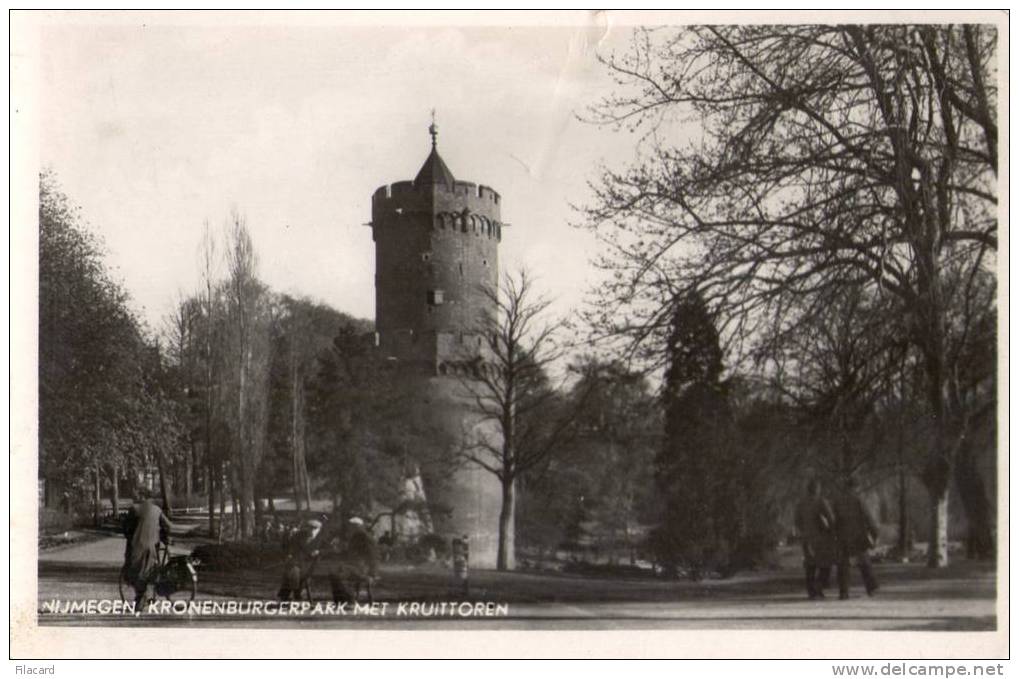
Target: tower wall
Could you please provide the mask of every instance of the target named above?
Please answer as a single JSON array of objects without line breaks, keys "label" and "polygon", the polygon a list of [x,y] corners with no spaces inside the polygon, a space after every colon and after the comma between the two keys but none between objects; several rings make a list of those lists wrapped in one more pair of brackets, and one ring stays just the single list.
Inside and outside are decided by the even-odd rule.
[{"label": "tower wall", "polygon": [[[484,353],[482,339],[477,333],[478,323],[486,313],[495,313],[494,304],[484,290],[498,289],[498,245],[501,239],[500,195],[491,188],[461,181],[422,184],[406,181],[380,187],[372,197],[372,227],[376,250],[376,327],[380,352],[394,359],[413,386],[416,397],[414,412],[407,415],[421,426],[436,431],[436,446],[450,446],[462,441],[465,434],[482,435],[491,440],[499,434],[490,424],[480,424],[472,408],[472,400],[457,376],[465,362]],[[470,538],[471,564],[483,567],[495,567],[501,492],[497,477],[474,464],[451,473],[422,469],[429,500],[450,510],[432,517],[436,532],[449,538],[466,534]]]},{"label": "tower wall", "polygon": [[492,189],[467,182],[457,182],[449,188],[442,184],[417,187],[411,182],[400,182],[379,188],[373,196],[372,211],[373,237],[376,243],[376,325],[382,352],[432,372],[439,372],[442,363],[476,355],[481,340],[474,333],[480,318],[492,306],[483,289],[496,289],[498,281],[498,246],[501,236],[499,196]]},{"label": "tower wall", "polygon": [[[451,474],[441,464],[431,468],[427,462],[421,466],[425,494],[429,502],[440,510],[431,513],[433,531],[449,539],[465,535],[470,539],[470,563],[475,567],[494,568],[497,560],[499,515],[501,508],[501,487],[494,475],[475,464],[462,465]],[[490,441],[499,441],[500,434],[493,422],[482,423],[472,409],[472,398],[458,378],[447,376],[420,376],[414,376],[414,392],[417,398],[413,413],[409,413],[419,427],[426,427],[432,434],[429,439],[431,445],[448,448],[438,453],[450,454],[449,448],[459,445],[464,436],[474,437],[483,436]],[[422,456],[428,458],[437,451],[421,450]]]}]

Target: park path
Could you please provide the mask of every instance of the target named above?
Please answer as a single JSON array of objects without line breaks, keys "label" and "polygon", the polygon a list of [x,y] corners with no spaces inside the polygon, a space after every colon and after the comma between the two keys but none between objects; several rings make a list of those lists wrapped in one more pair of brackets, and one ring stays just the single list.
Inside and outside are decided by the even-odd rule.
[{"label": "park path", "polygon": [[98,565],[110,565],[118,569],[123,562],[125,538],[117,536],[112,536],[70,545],[40,551],[38,559],[40,563],[78,563]]},{"label": "park path", "polygon": [[[858,583],[852,600],[807,601],[800,591],[798,573],[789,569],[751,577],[741,582],[704,584],[622,581],[527,573],[513,574],[478,571],[471,575],[480,599],[498,601],[500,590],[516,594],[507,618],[346,618],[305,616],[244,618],[204,616],[192,619],[176,616],[131,618],[39,616],[42,624],[129,625],[177,625],[267,627],[485,629],[765,629],[982,630],[995,629],[995,577],[992,569],[960,565],[948,571],[935,573],[921,567],[896,565],[878,566],[882,588],[874,598],[863,597]],[[39,554],[39,605],[52,600],[117,598],[116,576],[123,557],[124,538],[104,537],[93,541],[44,551]],[[445,581],[442,570],[383,573],[382,598],[392,600],[410,592],[440,591]],[[229,583],[240,576],[215,574],[199,582],[199,599],[271,598],[274,574],[264,574],[264,581],[243,593]],[[187,552],[185,545],[176,545],[175,552]]]}]

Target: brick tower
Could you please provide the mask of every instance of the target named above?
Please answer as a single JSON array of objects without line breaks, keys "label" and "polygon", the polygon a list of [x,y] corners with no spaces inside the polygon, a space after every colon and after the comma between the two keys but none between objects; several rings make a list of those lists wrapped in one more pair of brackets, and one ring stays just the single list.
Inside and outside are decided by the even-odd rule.
[{"label": "brick tower", "polygon": [[[463,383],[485,346],[476,329],[484,313],[496,311],[484,289],[495,289],[498,283],[498,246],[501,239],[500,195],[488,187],[456,180],[436,150],[437,129],[434,122],[429,129],[432,139],[431,151],[414,180],[382,186],[373,194],[371,223],[376,249],[376,327],[379,351],[396,362],[402,377],[411,385],[415,398],[407,417],[426,429],[439,432],[433,444],[449,448],[463,441],[466,434],[491,439],[498,434],[473,415],[472,400]],[[472,565],[487,567],[495,566],[501,493],[496,477],[479,467],[469,466],[453,470],[421,469],[429,502],[448,509],[432,516],[434,531],[447,538],[469,536]]]}]

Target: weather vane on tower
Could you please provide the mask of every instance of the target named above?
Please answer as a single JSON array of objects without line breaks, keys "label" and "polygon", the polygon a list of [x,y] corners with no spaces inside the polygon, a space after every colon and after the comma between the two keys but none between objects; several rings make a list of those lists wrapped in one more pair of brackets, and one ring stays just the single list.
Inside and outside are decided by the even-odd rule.
[{"label": "weather vane on tower", "polygon": [[431,111],[431,124],[428,129],[432,139],[432,147],[436,149],[438,128],[435,121],[435,116],[436,112],[434,108]]}]

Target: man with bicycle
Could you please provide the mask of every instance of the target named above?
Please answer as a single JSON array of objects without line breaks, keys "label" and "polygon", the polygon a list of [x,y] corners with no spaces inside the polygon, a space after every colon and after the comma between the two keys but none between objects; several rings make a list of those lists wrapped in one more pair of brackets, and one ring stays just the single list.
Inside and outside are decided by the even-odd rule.
[{"label": "man with bicycle", "polygon": [[322,548],[328,543],[329,525],[329,517],[322,513],[318,518],[306,521],[299,527],[290,532],[284,541],[284,550],[286,557],[282,582],[277,595],[280,600],[299,600],[303,592],[308,594],[310,600],[309,580],[321,555]]},{"label": "man with bicycle", "polygon": [[134,587],[136,594],[135,603],[137,610],[141,608],[149,597],[149,591],[159,567],[159,545],[168,543],[171,524],[159,506],[154,503],[146,490],[142,489],[137,494],[141,502],[131,509],[124,526],[124,532],[127,539],[124,568],[126,579]]}]

